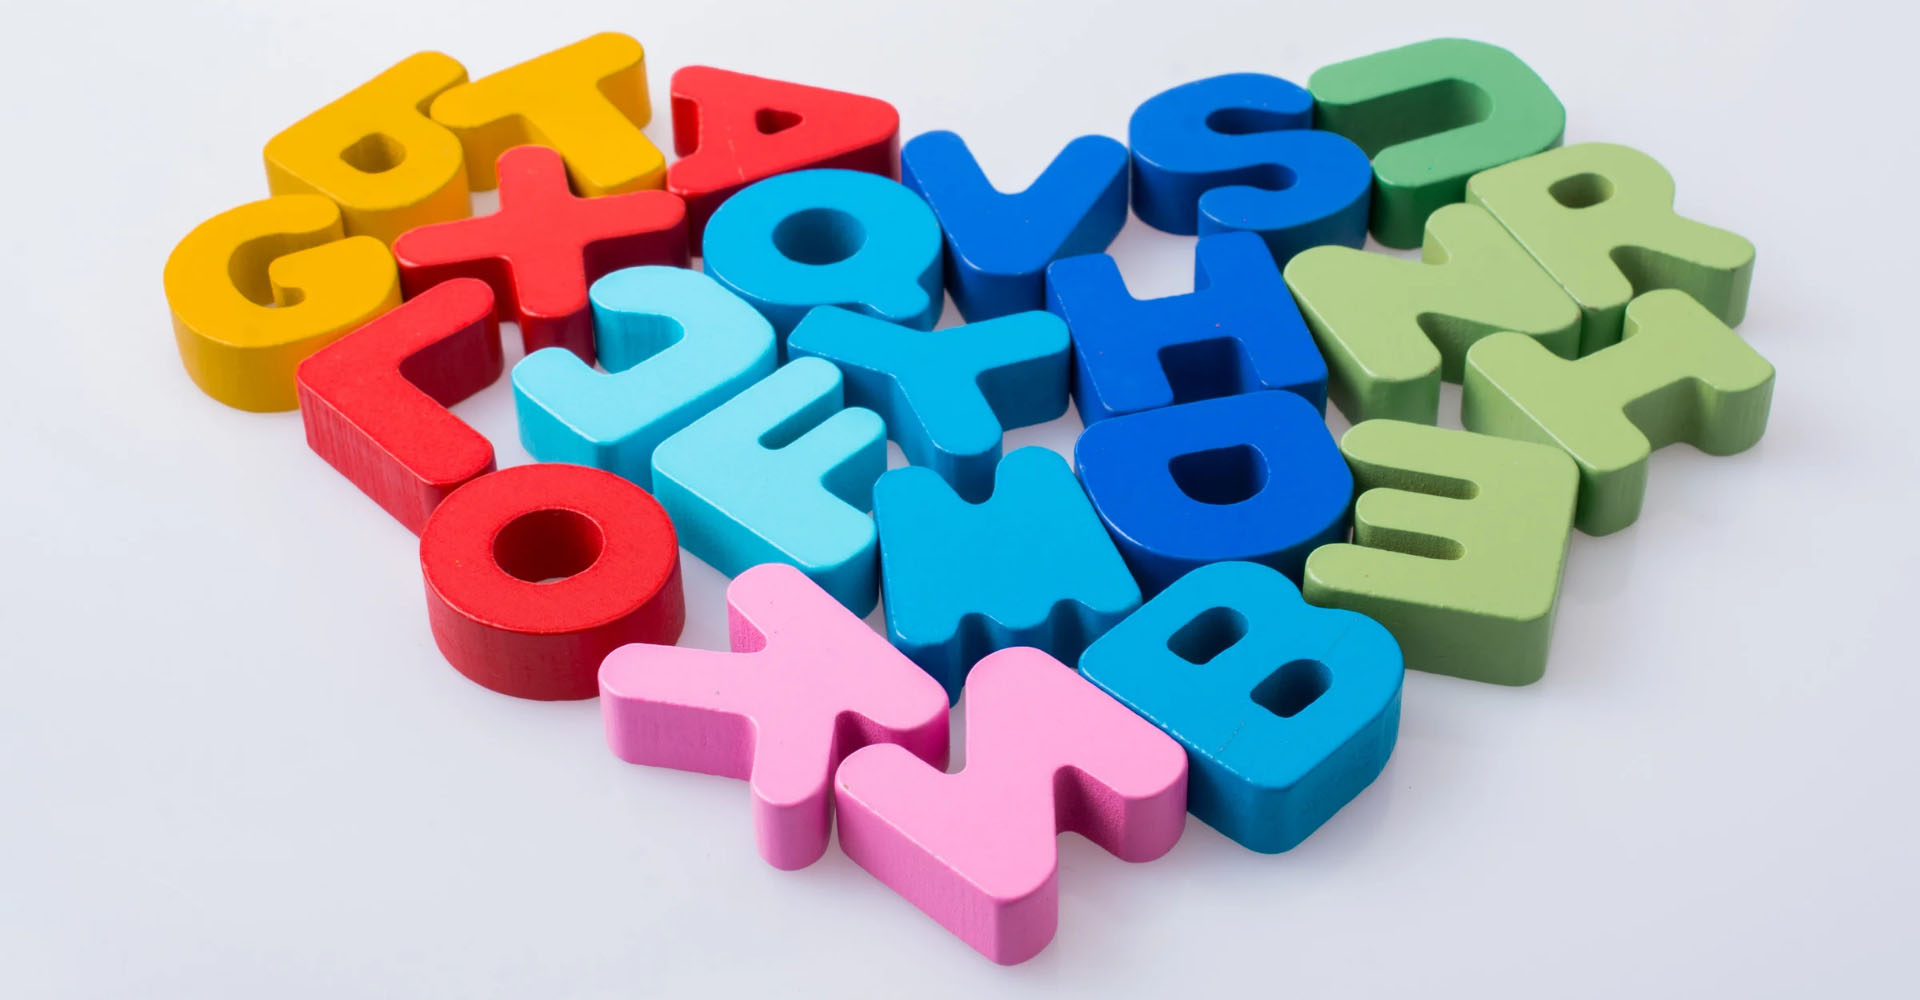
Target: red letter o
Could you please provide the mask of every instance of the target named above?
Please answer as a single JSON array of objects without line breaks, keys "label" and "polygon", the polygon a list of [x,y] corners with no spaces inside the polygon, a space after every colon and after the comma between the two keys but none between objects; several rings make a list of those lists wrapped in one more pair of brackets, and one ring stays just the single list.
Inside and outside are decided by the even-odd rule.
[{"label": "red letter o", "polygon": [[595,697],[599,663],[613,649],[630,642],[673,644],[685,624],[677,538],[664,509],[643,489],[610,473],[581,466],[537,462],[490,473],[459,487],[432,512],[421,533],[421,559],[431,628],[439,648],[456,669],[487,688],[521,698],[551,700]]}]

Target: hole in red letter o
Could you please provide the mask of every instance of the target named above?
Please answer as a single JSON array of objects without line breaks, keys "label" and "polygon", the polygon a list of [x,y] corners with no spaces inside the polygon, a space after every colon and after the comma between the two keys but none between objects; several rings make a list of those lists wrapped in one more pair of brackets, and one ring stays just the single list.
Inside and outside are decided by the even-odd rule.
[{"label": "hole in red letter o", "polygon": [[516,697],[545,700],[590,698],[597,694],[597,669],[608,652],[630,642],[674,644],[684,623],[677,540],[671,523],[661,506],[641,488],[601,469],[541,462],[493,472],[460,487],[434,510],[421,533],[421,557],[431,628],[439,648],[456,669],[483,686]]}]

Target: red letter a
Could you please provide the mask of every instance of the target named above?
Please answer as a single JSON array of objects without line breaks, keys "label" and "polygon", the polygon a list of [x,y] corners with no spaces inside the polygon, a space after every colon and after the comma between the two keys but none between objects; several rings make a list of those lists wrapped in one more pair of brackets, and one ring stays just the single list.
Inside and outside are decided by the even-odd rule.
[{"label": "red letter a", "polygon": [[702,66],[688,66],[672,76],[671,96],[675,151],[680,159],[668,168],[667,189],[686,200],[690,233],[697,254],[706,220],[726,198],[743,187],[776,174],[811,168],[843,168],[898,178],[898,113],[890,103],[869,97],[758,77]]}]

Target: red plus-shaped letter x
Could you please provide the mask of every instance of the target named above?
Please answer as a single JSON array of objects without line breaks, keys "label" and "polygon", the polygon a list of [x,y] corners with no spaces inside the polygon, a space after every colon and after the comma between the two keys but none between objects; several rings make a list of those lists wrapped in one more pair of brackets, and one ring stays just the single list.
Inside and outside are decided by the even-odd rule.
[{"label": "red plus-shaped letter x", "polygon": [[500,320],[518,321],[527,352],[551,346],[566,347],[591,365],[595,356],[588,293],[589,283],[614,270],[649,264],[685,266],[689,263],[685,207],[680,197],[656,190],[583,199],[570,192],[561,155],[546,147],[524,146],[508,150],[498,159],[500,209],[494,214],[421,227],[405,233],[392,244],[406,295],[412,297],[448,278],[467,276],[485,280],[494,290]]}]

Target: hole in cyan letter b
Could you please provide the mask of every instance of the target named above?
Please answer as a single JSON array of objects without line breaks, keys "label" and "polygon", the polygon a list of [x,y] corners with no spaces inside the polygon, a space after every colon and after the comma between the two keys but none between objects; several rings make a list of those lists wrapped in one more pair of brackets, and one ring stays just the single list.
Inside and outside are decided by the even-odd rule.
[{"label": "hole in cyan letter b", "polygon": [[1324,664],[1313,660],[1300,659],[1286,663],[1256,686],[1251,693],[1252,701],[1283,719],[1293,717],[1317,700],[1330,686],[1330,673]]},{"label": "hole in cyan letter b", "polygon": [[378,132],[364,136],[342,151],[341,157],[349,166],[366,173],[378,174],[394,169],[402,163],[405,157],[405,150],[397,140]]},{"label": "hole in cyan letter b", "polygon": [[865,239],[864,227],[856,217],[838,209],[817,207],[802,210],[782,219],[776,226],[772,235],[775,248],[786,257],[800,263],[814,265],[828,265],[851,258],[861,247]]},{"label": "hole in cyan letter b", "polygon": [[1169,461],[1169,470],[1176,485],[1187,497],[1201,503],[1219,506],[1241,503],[1258,495],[1267,483],[1268,472],[1264,459],[1257,450],[1244,444],[1177,455]]},{"label": "hole in cyan letter b", "polygon": [[1248,623],[1244,615],[1234,609],[1226,607],[1214,607],[1198,615],[1168,638],[1168,648],[1177,655],[1196,665],[1204,665],[1241,640],[1247,632]]},{"label": "hole in cyan letter b", "polygon": [[506,524],[495,537],[493,548],[495,561],[503,571],[520,580],[535,583],[548,583],[572,577],[593,565],[602,552],[603,536],[598,524],[584,514],[567,509],[543,509],[522,514]]}]

